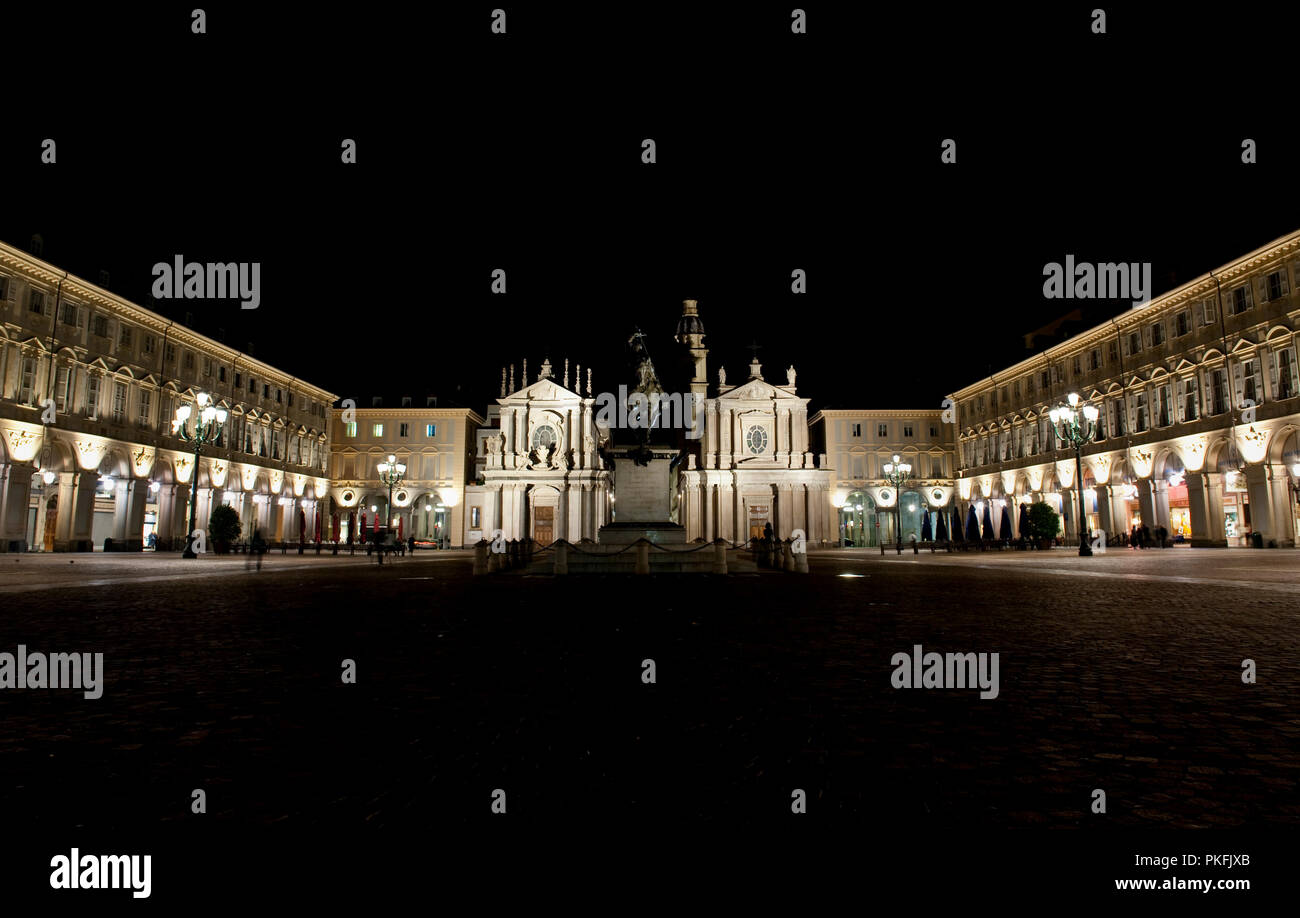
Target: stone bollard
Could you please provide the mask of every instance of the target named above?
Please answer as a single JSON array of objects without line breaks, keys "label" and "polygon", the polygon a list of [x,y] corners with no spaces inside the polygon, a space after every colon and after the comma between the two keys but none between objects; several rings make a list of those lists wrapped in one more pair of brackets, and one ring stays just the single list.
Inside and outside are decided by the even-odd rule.
[{"label": "stone bollard", "polygon": [[488,549],[488,569],[489,573],[500,571],[502,566],[502,557],[503,553]]},{"label": "stone bollard", "polygon": [[714,558],[713,573],[718,574],[728,574],[727,549],[727,544],[723,539],[719,538],[714,541]]},{"label": "stone bollard", "polygon": [[511,539],[508,543],[509,547],[506,559],[505,560],[507,569],[514,569],[519,567],[521,556],[521,550],[520,541]]},{"label": "stone bollard", "polygon": [[883,557],[885,554],[885,545],[883,541],[881,541],[880,544],[880,552]]},{"label": "stone bollard", "polygon": [[321,552],[321,544],[318,540],[315,544],[316,551],[316,555],[319,556]]},{"label": "stone bollard", "polygon": [[333,556],[337,557],[338,553],[339,546],[336,541],[333,546]]},{"label": "stone bollard", "polygon": [[650,545],[649,541],[642,539],[637,542],[636,547],[637,554],[635,572],[637,574],[649,574],[650,570],[650,563],[649,559]]},{"label": "stone bollard", "polygon": [[563,540],[559,540],[555,545],[555,554],[554,575],[568,575],[567,556],[567,552],[568,544]]},{"label": "stone bollard", "polygon": [[782,552],[783,558],[782,570],[794,572],[795,568],[794,554],[792,550],[792,541],[787,539],[784,543]]},{"label": "stone bollard", "polygon": [[488,573],[488,554],[487,547],[489,543],[485,540],[480,540],[475,546],[474,560],[473,565],[473,575],[482,575]]},{"label": "stone bollard", "polygon": [[807,552],[806,551],[800,552],[795,555],[795,571],[801,573],[809,574],[808,559]]}]

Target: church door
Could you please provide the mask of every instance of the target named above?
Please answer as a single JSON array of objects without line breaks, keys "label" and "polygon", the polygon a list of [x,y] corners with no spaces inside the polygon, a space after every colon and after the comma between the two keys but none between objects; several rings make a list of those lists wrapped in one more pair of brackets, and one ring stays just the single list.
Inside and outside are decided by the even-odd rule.
[{"label": "church door", "polygon": [[55,535],[57,530],[58,508],[58,499],[56,495],[48,499],[43,537],[43,544],[45,552],[52,552],[54,548]]},{"label": "church door", "polygon": [[553,540],[554,513],[556,508],[550,506],[536,506],[534,510],[534,540],[542,547],[549,545]]}]

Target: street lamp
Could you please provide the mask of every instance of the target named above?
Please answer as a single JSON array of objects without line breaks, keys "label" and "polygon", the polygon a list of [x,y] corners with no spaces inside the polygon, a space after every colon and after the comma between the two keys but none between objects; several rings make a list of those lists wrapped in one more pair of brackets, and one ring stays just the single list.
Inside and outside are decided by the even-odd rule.
[{"label": "street lamp", "polygon": [[1078,495],[1079,521],[1079,556],[1091,556],[1092,552],[1087,534],[1085,504],[1082,484],[1081,453],[1082,445],[1092,438],[1099,412],[1096,406],[1089,404],[1080,406],[1080,396],[1076,393],[1070,393],[1067,397],[1067,405],[1056,406],[1049,413],[1056,438],[1063,444],[1073,444],[1076,456],[1075,489]]},{"label": "street lamp", "polygon": [[199,411],[197,416],[193,416],[192,407],[186,404],[177,407],[171,427],[183,442],[194,443],[194,466],[191,473],[190,522],[186,545],[182,557],[189,559],[198,558],[193,549],[193,542],[196,525],[197,501],[197,484],[199,472],[199,460],[203,446],[216,441],[227,418],[227,410],[212,405],[210,396],[205,392],[198,392],[195,398]]},{"label": "street lamp", "polygon": [[901,531],[901,486],[908,478],[912,468],[909,463],[901,462],[899,454],[894,454],[891,462],[886,463],[882,466],[887,481],[893,486],[895,494],[896,522],[896,547],[899,554],[902,550]]},{"label": "street lamp", "polygon": [[380,480],[388,485],[388,511],[390,515],[389,528],[392,528],[392,515],[393,507],[392,498],[394,487],[403,480],[406,470],[406,465],[396,461],[395,455],[389,454],[386,461],[379,463],[377,467],[379,474]]}]

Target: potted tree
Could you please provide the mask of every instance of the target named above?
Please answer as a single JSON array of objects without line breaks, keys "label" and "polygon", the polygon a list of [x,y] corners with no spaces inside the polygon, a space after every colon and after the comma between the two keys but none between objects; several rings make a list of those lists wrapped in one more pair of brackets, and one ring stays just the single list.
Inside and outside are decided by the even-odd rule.
[{"label": "potted tree", "polygon": [[225,505],[220,505],[212,511],[209,522],[209,535],[213,542],[216,554],[223,555],[229,553],[231,543],[237,540],[241,533],[242,527],[237,514],[232,507]]},{"label": "potted tree", "polygon": [[1028,512],[1029,537],[1042,549],[1051,548],[1060,526],[1060,517],[1051,506],[1044,502],[1036,502],[1030,505]]}]

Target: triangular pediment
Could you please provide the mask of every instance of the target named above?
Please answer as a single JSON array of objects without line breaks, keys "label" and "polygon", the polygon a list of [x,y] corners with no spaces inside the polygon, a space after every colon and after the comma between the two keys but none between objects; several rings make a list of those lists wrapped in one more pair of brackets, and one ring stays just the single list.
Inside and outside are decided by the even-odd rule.
[{"label": "triangular pediment", "polygon": [[578,400],[582,398],[580,394],[560,385],[554,378],[546,378],[537,381],[503,398],[498,398],[497,402],[502,405],[516,403],[522,401],[557,401]]},{"label": "triangular pediment", "polygon": [[804,401],[781,387],[775,386],[761,379],[754,378],[737,385],[721,393],[717,397],[719,401],[748,401],[777,399],[798,402]]}]

